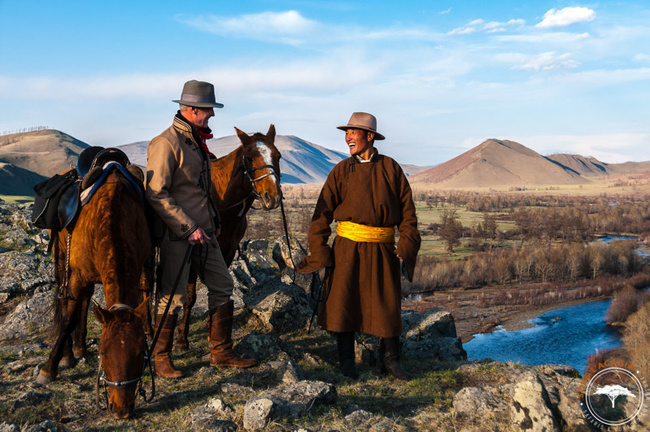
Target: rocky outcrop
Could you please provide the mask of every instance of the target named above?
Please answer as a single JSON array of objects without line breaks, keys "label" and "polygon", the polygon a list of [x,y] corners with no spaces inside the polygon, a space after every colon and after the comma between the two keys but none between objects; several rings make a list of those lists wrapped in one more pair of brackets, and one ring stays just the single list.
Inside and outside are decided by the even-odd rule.
[{"label": "rocky outcrop", "polygon": [[453,398],[453,407],[456,414],[470,424],[477,426],[477,430],[492,430],[491,425],[506,423],[514,424],[515,430],[546,431],[592,431],[591,426],[582,413],[578,396],[581,380],[578,371],[565,365],[547,365],[536,367],[526,367],[488,361],[466,364],[459,367],[458,371],[469,376],[479,377],[488,374],[499,377],[504,382],[500,382],[462,388]]}]

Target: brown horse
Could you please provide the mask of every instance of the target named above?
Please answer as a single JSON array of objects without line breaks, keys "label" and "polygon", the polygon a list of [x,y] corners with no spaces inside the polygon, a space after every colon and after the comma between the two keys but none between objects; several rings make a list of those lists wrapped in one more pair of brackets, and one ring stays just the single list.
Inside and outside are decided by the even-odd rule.
[{"label": "brown horse", "polygon": [[[212,190],[212,197],[219,211],[221,219],[221,231],[218,240],[226,265],[230,266],[235,256],[239,244],[245,233],[247,226],[246,215],[256,198],[264,210],[270,210],[278,207],[282,198],[280,183],[280,168],[279,163],[281,155],[274,143],[276,133],[274,125],[270,125],[267,135],[256,133],[251,136],[240,130],[235,128],[242,145],[227,155],[211,162]],[[182,319],[178,328],[177,347],[181,350],[189,349],[188,337],[190,313],[196,301],[196,273],[190,272]]]},{"label": "brown horse", "polygon": [[[146,299],[140,303],[142,285],[148,286],[150,273],[147,268],[150,263],[152,249],[145,209],[136,189],[118,167],[111,167],[109,172],[88,203],[82,207],[72,231],[65,229],[58,233],[54,246],[56,281],[60,284],[55,300],[53,331],[56,339],[49,357],[36,379],[36,384],[47,384],[57,377],[58,366],[75,366],[72,335],[75,331],[74,353],[82,356],[85,351],[85,342],[77,339],[85,338],[87,310],[96,282],[103,285],[108,311],[96,307],[95,314],[103,326],[100,342],[100,361],[108,380],[119,383],[130,382],[142,375],[146,347],[143,327],[148,324],[148,312]],[[133,412],[136,386],[134,381],[133,385],[113,386],[109,389],[109,407],[116,418],[128,418]]]}]

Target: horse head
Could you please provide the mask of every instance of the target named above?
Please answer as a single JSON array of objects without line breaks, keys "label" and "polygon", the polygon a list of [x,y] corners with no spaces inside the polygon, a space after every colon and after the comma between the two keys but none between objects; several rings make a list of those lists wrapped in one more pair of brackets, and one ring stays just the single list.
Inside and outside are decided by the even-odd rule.
[{"label": "horse head", "polygon": [[238,136],[243,145],[243,168],[252,185],[253,192],[259,200],[264,210],[270,210],[278,207],[282,198],[282,193],[280,183],[280,162],[281,154],[274,144],[276,132],[273,124],[271,124],[266,135],[257,132],[251,136],[235,127]]},{"label": "horse head", "polygon": [[142,324],[146,321],[147,305],[146,299],[135,310],[125,305],[115,305],[107,310],[95,305],[94,312],[97,319],[103,324],[103,328],[100,339],[100,361],[106,377],[102,379],[108,388],[109,397],[107,406],[115,418],[120,419],[129,418],[133,413],[135,405],[136,390],[142,377],[146,350],[146,342]]}]

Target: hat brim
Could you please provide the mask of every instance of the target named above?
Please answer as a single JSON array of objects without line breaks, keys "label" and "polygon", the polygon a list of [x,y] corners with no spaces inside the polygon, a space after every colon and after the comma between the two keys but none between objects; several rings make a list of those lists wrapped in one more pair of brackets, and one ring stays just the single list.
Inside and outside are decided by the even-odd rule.
[{"label": "hat brim", "polygon": [[336,128],[345,131],[348,129],[360,129],[365,131],[374,133],[375,135],[375,140],[385,140],[385,137],[381,134],[364,126],[358,125],[347,125],[343,126],[339,126]]},{"label": "hat brim", "polygon": [[179,100],[172,100],[172,102],[177,103],[188,106],[199,108],[223,108],[224,104],[220,103],[198,102],[194,102]]}]

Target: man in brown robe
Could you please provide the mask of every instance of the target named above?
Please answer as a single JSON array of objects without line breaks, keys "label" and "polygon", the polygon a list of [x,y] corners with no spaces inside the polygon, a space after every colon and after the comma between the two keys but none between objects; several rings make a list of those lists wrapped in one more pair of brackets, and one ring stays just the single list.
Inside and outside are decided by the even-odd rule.
[{"label": "man in brown robe", "polygon": [[[399,336],[402,330],[401,313],[401,260],[409,279],[412,277],[421,240],[417,225],[416,213],[410,186],[400,166],[392,158],[379,154],[374,147],[374,141],[385,139],[376,130],[376,118],[368,113],[355,112],[346,126],[337,127],[345,131],[351,157],[340,162],[331,171],[322,189],[316,205],[309,232],[310,254],[298,266],[298,272],[309,273],[331,266],[331,275],[324,288],[324,296],[317,321],[323,329],[336,333],[340,366],[344,375],[353,378],[358,376],[354,361],[354,332],[360,332],[380,336],[384,371],[399,379],[410,379],[410,375],[402,370],[399,361]],[[327,244],[333,219],[337,221],[337,234],[331,247]],[[395,226],[399,232],[399,239],[395,245]]]}]

